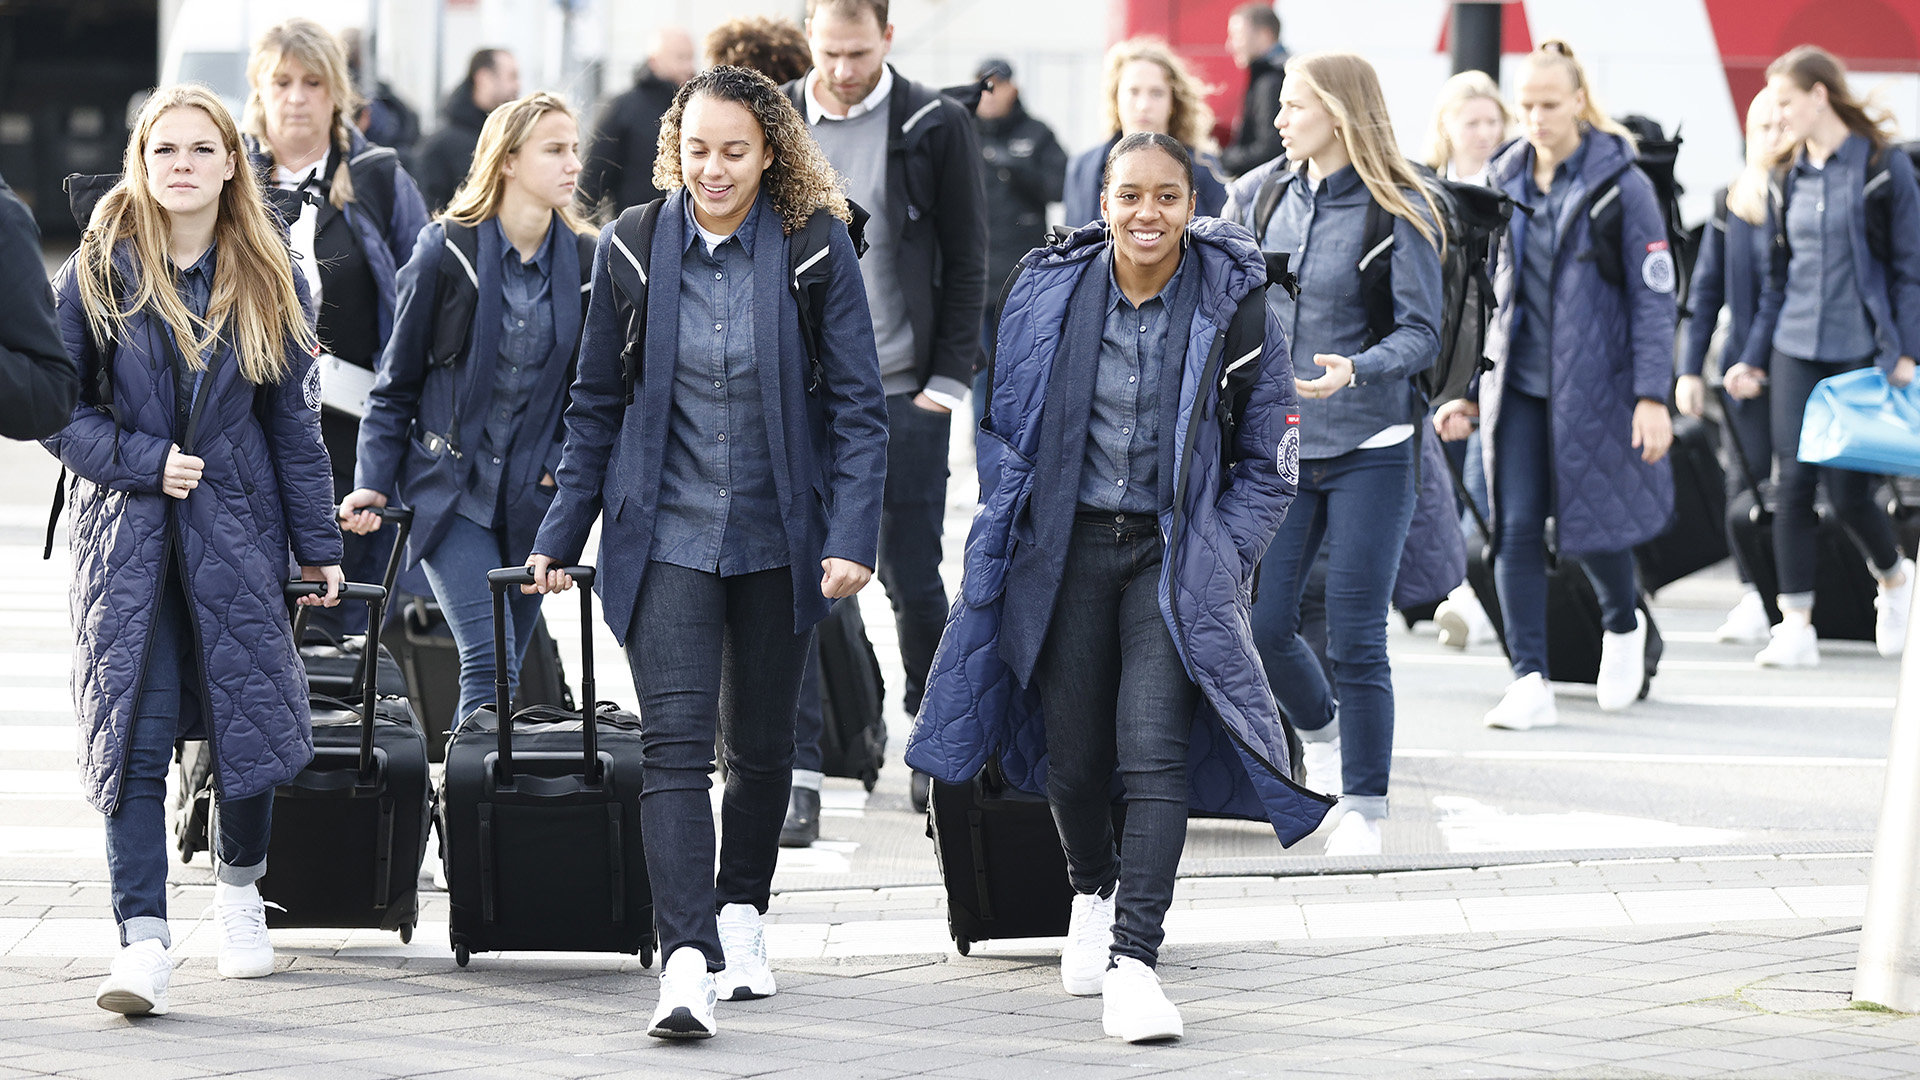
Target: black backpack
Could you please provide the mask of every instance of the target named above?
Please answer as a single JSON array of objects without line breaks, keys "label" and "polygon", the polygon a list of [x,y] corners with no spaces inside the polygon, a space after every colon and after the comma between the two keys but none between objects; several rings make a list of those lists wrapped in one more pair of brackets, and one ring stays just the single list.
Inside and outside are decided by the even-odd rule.
[{"label": "black backpack", "polygon": [[[1639,114],[1621,117],[1618,121],[1632,133],[1637,147],[1636,165],[1651,181],[1664,223],[1668,246],[1675,270],[1674,296],[1681,315],[1686,316],[1690,280],[1700,235],[1697,230],[1688,230],[1681,219],[1679,199],[1685,190],[1676,178],[1677,155],[1683,141],[1677,129],[1669,138],[1658,122]],[[1626,282],[1626,268],[1621,250],[1625,214],[1618,198],[1617,182],[1608,182],[1589,194],[1586,208],[1596,268],[1609,285],[1620,286]]]},{"label": "black backpack", "polygon": [[[1485,341],[1495,304],[1489,265],[1518,205],[1500,189],[1451,181],[1423,173],[1421,179],[1440,208],[1447,249],[1442,261],[1443,294],[1440,332],[1441,350],[1433,365],[1414,378],[1422,403],[1416,411],[1462,397],[1475,376],[1491,366],[1485,355]],[[1376,344],[1394,329],[1390,250],[1393,242],[1394,216],[1372,201],[1367,209],[1362,258],[1358,266],[1368,314],[1369,330],[1365,348]],[[1296,173],[1283,165],[1263,181],[1253,201],[1253,226],[1256,239],[1262,241],[1283,194]]]},{"label": "black backpack", "polygon": [[[627,405],[632,405],[644,374],[644,342],[649,282],[648,267],[656,223],[665,198],[624,210],[613,225],[613,253],[609,259],[609,275],[615,287],[616,313],[626,328],[621,358]],[[820,334],[825,321],[826,298],[832,274],[826,258],[834,216],[821,207],[789,239],[789,288],[797,305],[802,340],[809,360],[808,395],[816,394],[821,381]],[[853,220],[847,227],[857,256],[865,254],[864,229],[870,215],[849,199]]]}]

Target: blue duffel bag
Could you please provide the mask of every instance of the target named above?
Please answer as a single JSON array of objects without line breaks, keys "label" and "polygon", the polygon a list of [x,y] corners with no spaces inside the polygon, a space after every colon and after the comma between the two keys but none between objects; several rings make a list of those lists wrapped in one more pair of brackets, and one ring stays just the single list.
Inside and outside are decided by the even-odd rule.
[{"label": "blue duffel bag", "polygon": [[1805,410],[1798,455],[1801,462],[1876,474],[1920,475],[1920,379],[1904,388],[1893,387],[1882,370],[1871,366],[1824,379],[1815,386]]}]

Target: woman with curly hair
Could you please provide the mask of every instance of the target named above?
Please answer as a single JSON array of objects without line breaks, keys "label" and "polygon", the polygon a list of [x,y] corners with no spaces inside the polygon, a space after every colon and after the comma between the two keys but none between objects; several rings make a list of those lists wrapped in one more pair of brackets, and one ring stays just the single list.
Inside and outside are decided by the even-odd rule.
[{"label": "woman with curly hair", "polygon": [[728,20],[709,33],[703,45],[708,66],[732,66],[748,68],[766,75],[778,85],[803,77],[813,65],[806,37],[792,20],[762,16],[748,16]]},{"label": "woman with curly hair", "polygon": [[1077,226],[1101,218],[1101,182],[1109,153],[1123,136],[1139,132],[1168,134],[1186,148],[1194,161],[1196,216],[1219,216],[1227,201],[1227,191],[1220,177],[1210,134],[1215,118],[1206,101],[1208,86],[1196,77],[1163,39],[1146,35],[1118,42],[1106,53],[1104,92],[1109,138],[1078,156],[1069,165],[1065,183],[1064,206],[1066,225]]},{"label": "woman with curly hair", "polygon": [[[528,558],[540,593],[563,591],[603,508],[599,586],[609,627],[625,643],[639,699],[644,745],[642,823],[664,968],[649,1034],[663,1038],[705,1038],[715,1034],[714,1001],[764,997],[775,991],[762,930],[792,778],[795,707],[813,628],[833,603],[865,587],[876,561],[886,450],[886,409],[865,289],[846,226],[852,212],[798,111],[768,77],[739,67],[716,67],[683,85],[661,123],[654,183],[671,194],[607,227],[594,256],[592,290],[554,500]],[[790,248],[804,232],[827,235],[824,312],[803,312],[790,289]],[[717,875],[710,791],[717,727],[727,760]],[[651,241],[636,250],[624,240],[643,213],[652,215]],[[629,303],[644,282],[646,303]]]}]

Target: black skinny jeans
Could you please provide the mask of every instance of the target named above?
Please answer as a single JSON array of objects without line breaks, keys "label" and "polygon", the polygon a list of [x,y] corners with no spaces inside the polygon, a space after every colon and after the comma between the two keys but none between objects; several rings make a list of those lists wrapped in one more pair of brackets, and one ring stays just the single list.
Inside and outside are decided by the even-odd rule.
[{"label": "black skinny jeans", "polygon": [[1886,511],[1872,498],[1876,477],[1865,473],[1806,464],[1797,458],[1805,408],[1817,381],[1871,364],[1870,360],[1851,363],[1829,363],[1796,359],[1775,351],[1770,364],[1776,508],[1772,527],[1781,597],[1803,597],[1802,607],[1810,607],[1815,586],[1818,517],[1815,508],[1816,484],[1823,485],[1832,508],[1881,577],[1891,573],[1901,560],[1896,537]]},{"label": "black skinny jeans", "polygon": [[[766,912],[789,795],[794,750],[793,715],[811,633],[795,634],[793,589],[788,567],[730,578],[654,561],[646,567],[628,653],[640,706],[644,760],[642,824],[662,959],[684,945],[701,949],[712,972],[725,967],[715,919],[720,906],[742,902]],[[721,811],[720,859],[715,871],[716,840],[710,797],[716,726],[724,746],[728,769]]]},{"label": "black skinny jeans", "polygon": [[[1164,548],[1154,516],[1083,512],[1075,520],[1052,622],[1034,674],[1043,708],[1049,761],[1047,793],[1067,858],[1071,883],[1078,893],[1093,893],[1118,881],[1112,954],[1155,966],[1186,834],[1188,791],[1186,760],[1190,728],[1200,694],[1182,665],[1157,599]],[[1121,854],[1116,852],[1112,821],[1112,779],[1117,766],[1125,788],[1126,816]]]}]

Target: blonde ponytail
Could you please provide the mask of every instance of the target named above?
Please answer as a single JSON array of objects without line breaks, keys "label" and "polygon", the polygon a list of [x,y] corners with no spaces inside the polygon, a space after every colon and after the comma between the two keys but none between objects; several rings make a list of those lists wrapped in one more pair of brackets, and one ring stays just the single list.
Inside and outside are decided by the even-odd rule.
[{"label": "blonde ponytail", "polygon": [[1577,59],[1571,46],[1562,39],[1548,39],[1540,44],[1526,59],[1532,68],[1552,67],[1567,72],[1574,90],[1584,91],[1585,105],[1577,119],[1584,128],[1600,131],[1625,139],[1631,152],[1637,152],[1637,140],[1631,131],[1607,115],[1599,102],[1583,64]]}]

